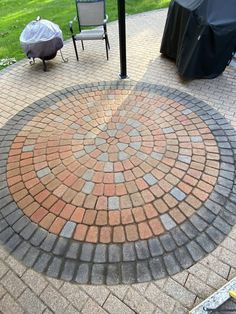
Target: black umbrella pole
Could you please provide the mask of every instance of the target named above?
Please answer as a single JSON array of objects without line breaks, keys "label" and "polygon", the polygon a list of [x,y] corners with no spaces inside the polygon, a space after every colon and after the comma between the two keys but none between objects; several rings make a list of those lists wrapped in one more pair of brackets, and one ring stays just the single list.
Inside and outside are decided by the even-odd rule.
[{"label": "black umbrella pole", "polygon": [[118,6],[118,15],[119,31],[119,35],[120,55],[120,78],[123,79],[127,78],[127,71],[126,52],[126,31],[125,12],[125,0],[117,0]]}]

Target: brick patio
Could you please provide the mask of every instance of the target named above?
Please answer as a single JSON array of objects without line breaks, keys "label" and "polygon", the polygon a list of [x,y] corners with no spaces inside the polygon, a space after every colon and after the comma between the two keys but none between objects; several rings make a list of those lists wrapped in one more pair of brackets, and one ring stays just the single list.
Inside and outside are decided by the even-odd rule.
[{"label": "brick patio", "polygon": [[160,56],[159,49],[167,10],[162,10],[127,17],[128,72],[130,80],[118,81],[119,66],[117,32],[117,22],[108,25],[111,45],[110,61],[106,62],[103,43],[86,43],[85,51],[80,53],[80,63],[76,62],[71,41],[67,42],[63,50],[70,62],[62,63],[59,56],[48,64],[49,72],[44,73],[40,62],[31,67],[25,59],[0,74],[1,86],[0,106],[2,111],[0,136],[1,146],[1,180],[0,185],[1,209],[1,264],[0,307],[4,313],[61,313],[122,313],[186,313],[197,304],[235,275],[236,246],[235,211],[236,190],[234,184],[236,134],[234,130],[236,97],[235,69],[229,67],[218,79],[184,82],[178,77],[174,64]]}]

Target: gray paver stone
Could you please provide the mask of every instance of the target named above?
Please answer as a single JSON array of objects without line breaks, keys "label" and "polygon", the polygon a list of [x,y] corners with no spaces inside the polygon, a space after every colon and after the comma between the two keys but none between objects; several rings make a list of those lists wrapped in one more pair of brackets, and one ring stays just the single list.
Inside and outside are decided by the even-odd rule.
[{"label": "gray paver stone", "polygon": [[30,223],[30,219],[28,217],[24,216],[20,218],[12,227],[14,230],[14,231],[18,233]]},{"label": "gray paver stone", "polygon": [[53,257],[49,254],[45,253],[41,253],[39,257],[37,259],[34,265],[33,266],[34,270],[36,270],[38,272],[44,272],[46,269],[48,265],[50,260]]},{"label": "gray paver stone", "polygon": [[198,215],[193,215],[190,219],[191,223],[201,232],[205,229],[206,229],[207,225],[204,221],[205,220],[201,219]]},{"label": "gray paver stone", "polygon": [[127,263],[122,263],[121,267],[122,279],[122,283],[126,284],[130,284],[135,283],[137,278],[136,277],[136,263],[134,262],[125,262]]},{"label": "gray paver stone", "polygon": [[31,244],[35,246],[39,246],[46,237],[48,233],[47,231],[42,229],[43,228],[39,228],[34,234],[31,238],[30,241]]},{"label": "gray paver stone", "polygon": [[152,276],[155,280],[157,280],[163,278],[167,275],[166,268],[165,269],[164,263],[161,257],[160,258],[156,257],[158,258],[154,258],[150,259],[149,264],[151,270]]},{"label": "gray paver stone", "polygon": [[211,224],[214,219],[215,219],[215,215],[208,209],[206,207],[202,206],[198,211],[198,215],[200,215],[207,223]]},{"label": "gray paver stone", "polygon": [[212,252],[215,248],[215,243],[204,233],[200,234],[196,239],[197,243],[208,253]]},{"label": "gray paver stone", "polygon": [[150,256],[149,247],[148,249],[147,241],[137,241],[139,242],[135,242],[135,246],[138,259],[143,260],[149,258]]},{"label": "gray paver stone", "polygon": [[156,257],[162,255],[164,251],[163,252],[163,248],[158,238],[152,238],[148,240],[148,244],[150,252],[152,257]]},{"label": "gray paver stone", "polygon": [[136,255],[134,245],[133,243],[124,243],[122,247],[123,253],[123,261],[135,261],[136,259]]},{"label": "gray paver stone", "polygon": [[121,254],[121,248],[120,246],[115,244],[111,244],[110,246],[109,244],[108,251],[108,258],[109,262],[120,262],[122,257]]},{"label": "gray paver stone", "polygon": [[90,272],[89,265],[85,263],[81,264],[79,264],[79,265],[76,276],[75,281],[79,283],[84,284],[88,283],[90,278]]},{"label": "gray paver stone", "polygon": [[171,229],[171,234],[174,240],[178,246],[181,246],[187,243],[189,240],[183,231],[178,227],[177,227],[172,230]]},{"label": "gray paver stone", "polygon": [[0,233],[0,242],[4,244],[6,243],[10,243],[9,242],[12,237],[13,235],[14,237],[14,233],[11,227],[9,227],[7,228]]},{"label": "gray paver stone", "polygon": [[30,247],[30,248],[24,257],[23,262],[27,267],[32,267],[36,260],[40,252],[37,248],[33,247]]},{"label": "gray paver stone", "polygon": [[186,234],[187,237],[191,239],[195,238],[198,234],[198,232],[196,228],[188,221],[185,221],[180,227],[182,231]]},{"label": "gray paver stone", "polygon": [[170,230],[176,226],[176,224],[172,218],[171,218],[169,214],[164,214],[160,216],[161,221],[166,229],[166,230]]},{"label": "gray paver stone", "polygon": [[5,218],[9,225],[12,225],[21,218],[23,214],[21,210],[16,210],[10,214]]},{"label": "gray paver stone", "polygon": [[40,247],[41,249],[47,252],[51,252],[55,243],[57,240],[57,236],[53,234],[49,233],[43,242]]},{"label": "gray paver stone", "polygon": [[76,262],[75,261],[67,260],[64,265],[63,268],[61,275],[61,279],[65,280],[66,281],[71,281],[73,279],[75,271],[76,266]]},{"label": "gray paver stone", "polygon": [[197,261],[201,259],[205,254],[203,250],[201,248],[195,241],[192,241],[186,245],[187,248],[190,254],[194,261]]},{"label": "gray paver stone", "polygon": [[53,250],[53,253],[56,255],[63,256],[65,253],[67,249],[68,241],[69,240],[59,237]]},{"label": "gray paver stone", "polygon": [[92,268],[91,279],[91,283],[94,284],[103,284],[105,281],[105,265],[103,264],[93,264]]},{"label": "gray paver stone", "polygon": [[77,260],[79,253],[80,247],[81,249],[81,244],[78,242],[72,242],[70,245],[66,254],[67,259],[68,258]]},{"label": "gray paver stone", "polygon": [[174,250],[176,247],[176,245],[172,237],[168,234],[163,234],[165,235],[160,236],[160,240],[165,250],[165,251],[169,252]]},{"label": "gray paver stone", "polygon": [[230,232],[231,228],[229,224],[224,220],[222,219],[218,216],[218,218],[217,216],[213,223],[214,226],[222,232],[227,235]]},{"label": "gray paver stone", "polygon": [[219,230],[212,226],[210,226],[206,231],[206,232],[211,239],[217,244],[221,243],[225,236],[224,235],[224,234],[219,231]]},{"label": "gray paver stone", "polygon": [[95,249],[94,258],[94,262],[99,263],[105,263],[107,259],[107,246],[102,244],[97,244]]},{"label": "gray paver stone", "polygon": [[171,275],[178,273],[181,269],[177,261],[172,253],[168,253],[170,254],[165,255],[163,258],[168,274]]},{"label": "gray paver stone", "polygon": [[73,234],[74,230],[76,226],[76,223],[69,221],[64,225],[64,226],[61,232],[60,233],[61,236],[67,238],[71,238]]},{"label": "gray paver stone", "polygon": [[21,242],[22,241],[18,234],[13,234],[13,236],[7,241],[6,246],[7,247],[9,252],[12,252]]},{"label": "gray paver stone", "polygon": [[12,253],[14,257],[20,260],[23,259],[23,258],[28,250],[29,250],[30,246],[31,245],[27,242],[23,241],[24,242],[21,242],[19,246],[15,249],[16,250],[12,252],[14,253]]},{"label": "gray paver stone", "polygon": [[111,285],[116,285],[120,283],[120,269],[119,264],[115,264],[109,264],[107,269],[106,284]]},{"label": "gray paver stone", "polygon": [[148,265],[148,262],[144,261],[140,262],[137,262],[137,281],[139,282],[143,282],[150,281],[152,278]]},{"label": "gray paver stone", "polygon": [[25,240],[29,240],[38,227],[36,224],[31,223],[27,225],[20,233],[20,234]]},{"label": "gray paver stone", "polygon": [[93,256],[94,246],[93,244],[85,243],[84,243],[82,247],[81,255],[80,256],[80,260],[83,261],[88,262],[92,260]]},{"label": "gray paver stone", "polygon": [[61,268],[62,264],[62,259],[59,257],[54,257],[50,262],[50,263],[47,270],[47,275],[54,278],[58,278]]},{"label": "gray paver stone", "polygon": [[180,265],[184,268],[188,268],[193,265],[193,260],[188,252],[185,247],[181,247],[177,249],[176,248],[175,252],[174,252],[177,259]]}]

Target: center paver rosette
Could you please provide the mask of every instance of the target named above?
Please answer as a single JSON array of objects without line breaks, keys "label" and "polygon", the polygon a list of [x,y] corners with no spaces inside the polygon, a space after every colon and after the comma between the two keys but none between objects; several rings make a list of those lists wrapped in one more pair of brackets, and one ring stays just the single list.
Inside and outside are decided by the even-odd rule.
[{"label": "center paver rosette", "polygon": [[50,276],[80,283],[107,284],[142,282],[160,278],[177,273],[189,267],[216,248],[228,233],[235,222],[236,209],[234,191],[236,134],[234,130],[222,116],[205,103],[185,93],[167,87],[129,81],[117,81],[79,85],[56,92],[32,104],[16,115],[0,130],[1,148],[1,202],[0,239],[15,257],[22,260],[24,264]]}]

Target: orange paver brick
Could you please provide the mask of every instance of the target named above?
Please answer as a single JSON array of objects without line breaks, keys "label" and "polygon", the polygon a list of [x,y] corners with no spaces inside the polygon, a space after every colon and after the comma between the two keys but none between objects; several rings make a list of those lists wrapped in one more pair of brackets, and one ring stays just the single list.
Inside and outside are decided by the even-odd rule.
[{"label": "orange paver brick", "polygon": [[48,230],[55,219],[57,217],[54,214],[50,213],[46,215],[39,223],[40,226],[43,227],[43,228]]},{"label": "orange paver brick", "polygon": [[86,240],[87,242],[96,243],[98,242],[99,234],[99,228],[95,226],[90,226],[88,229],[86,237]]},{"label": "orange paver brick", "polygon": [[59,215],[64,207],[65,207],[66,203],[63,201],[61,200],[59,200],[50,207],[52,208],[49,208],[50,212],[56,214],[54,215]]},{"label": "orange paver brick", "polygon": [[131,224],[126,226],[125,225],[125,229],[127,240],[130,241],[137,241],[139,238],[138,229],[137,231],[137,226],[135,224]]},{"label": "orange paver brick", "polygon": [[120,211],[109,211],[108,216],[109,214],[109,224],[112,226],[119,225],[121,220],[121,215]]},{"label": "orange paver brick", "polygon": [[35,211],[31,217],[30,217],[33,222],[38,223],[48,214],[48,212],[45,208],[41,207],[39,208]]},{"label": "orange paver brick", "polygon": [[164,233],[165,230],[164,229],[159,219],[157,218],[152,218],[154,219],[150,219],[148,222],[151,229],[154,235],[158,236],[159,235],[163,233]]},{"label": "orange paver brick", "polygon": [[70,204],[66,204],[62,211],[61,210],[60,217],[61,217],[67,220],[69,220],[72,215],[74,212],[76,208],[76,207]]},{"label": "orange paver brick", "polygon": [[42,206],[47,209],[50,209],[54,203],[55,204],[58,200],[58,199],[57,197],[53,195],[49,195],[49,196],[44,202],[43,200]]},{"label": "orange paver brick", "polygon": [[112,228],[107,226],[105,227],[106,226],[100,228],[100,236],[99,241],[102,243],[110,243],[112,239]]},{"label": "orange paver brick", "polygon": [[96,205],[96,209],[99,210],[106,210],[107,208],[107,197],[103,196],[99,196],[101,197],[98,197]]},{"label": "orange paver brick", "polygon": [[116,193],[116,189],[114,188],[116,188],[115,184],[105,184],[104,187],[104,195],[107,196],[114,196]]},{"label": "orange paver brick", "polygon": [[179,209],[175,208],[171,210],[170,213],[171,216],[176,222],[178,224],[182,223],[186,218],[181,212]]},{"label": "orange paver brick", "polygon": [[146,217],[150,219],[150,218],[157,217],[159,215],[157,209],[151,204],[147,204],[143,206],[143,207]]},{"label": "orange paver brick", "polygon": [[74,211],[72,217],[71,215],[71,220],[76,222],[81,223],[83,220],[84,215],[85,211],[85,209],[81,208],[76,208]]},{"label": "orange paver brick", "polygon": [[168,211],[169,209],[166,203],[161,199],[154,201],[154,205],[157,211],[161,214],[162,214]]},{"label": "orange paver brick", "polygon": [[113,229],[113,242],[116,243],[121,243],[125,242],[125,234],[124,227],[122,226],[115,226]]},{"label": "orange paver brick", "polygon": [[76,227],[74,234],[74,239],[80,241],[84,241],[87,233],[88,228],[89,227],[83,224],[78,224]]},{"label": "orange paver brick", "polygon": [[49,197],[50,193],[48,190],[45,189],[43,190],[36,195],[34,197],[37,202],[41,204],[43,203],[43,201]]},{"label": "orange paver brick", "polygon": [[147,239],[151,237],[153,235],[151,230],[147,222],[140,222],[142,223],[138,223],[138,229],[140,237],[142,240]]},{"label": "orange paver brick", "polygon": [[27,207],[34,202],[34,198],[30,195],[27,195],[17,203],[20,208],[23,209]]},{"label": "orange paver brick", "polygon": [[128,224],[133,223],[134,221],[131,209],[125,209],[121,211],[121,223],[125,225]]},{"label": "orange paver brick", "polygon": [[108,215],[107,211],[98,211],[96,218],[95,224],[99,226],[102,226],[107,225],[108,221]]},{"label": "orange paver brick", "polygon": [[83,218],[83,223],[89,225],[93,225],[95,221],[95,219],[97,215],[97,211],[95,210],[86,210]]},{"label": "orange paver brick", "polygon": [[66,222],[66,220],[59,217],[57,217],[52,224],[49,230],[49,232],[51,232],[58,235],[60,233]]}]

